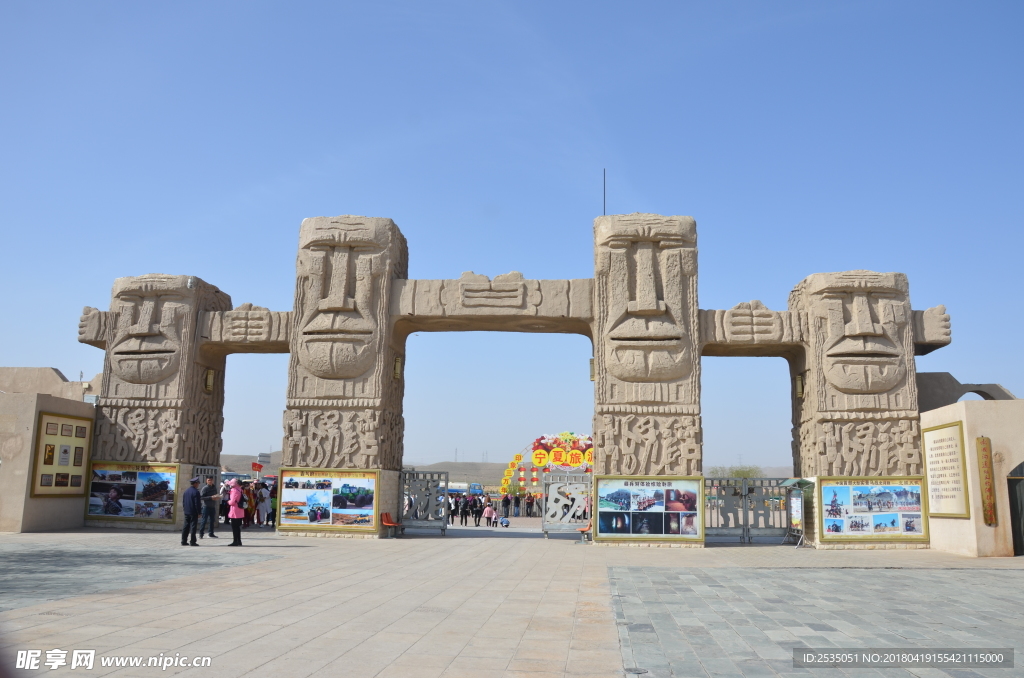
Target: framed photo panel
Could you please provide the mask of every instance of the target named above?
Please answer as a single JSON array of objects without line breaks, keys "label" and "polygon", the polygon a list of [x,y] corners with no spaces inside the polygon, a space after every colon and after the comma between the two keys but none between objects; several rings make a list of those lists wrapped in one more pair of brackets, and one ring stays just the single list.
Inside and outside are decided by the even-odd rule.
[{"label": "framed photo panel", "polygon": [[595,476],[594,481],[594,537],[596,541],[689,541],[702,542],[704,538],[704,478],[696,476]]},{"label": "framed photo panel", "polygon": [[970,519],[970,509],[967,467],[962,422],[958,421],[922,430],[922,438],[925,462],[925,471],[928,481],[928,515],[932,517],[959,518]]},{"label": "framed photo panel", "polygon": [[[37,424],[36,437],[32,465],[33,478],[30,493],[30,497],[69,496],[85,496],[86,492],[84,477],[86,471],[84,464],[89,455],[92,438],[93,420],[88,418],[40,412]],[[84,435],[75,437],[76,430],[81,430]]]},{"label": "framed photo panel", "polygon": [[378,498],[379,474],[377,470],[337,469],[315,469],[307,468],[281,468],[279,472],[278,514],[277,525],[279,530],[326,530],[372,532],[378,531]]},{"label": "framed photo panel", "polygon": [[175,464],[160,464],[109,462],[91,462],[90,467],[89,492],[86,507],[86,519],[94,519],[173,523],[175,519],[179,466]]},{"label": "framed photo panel", "polygon": [[818,513],[819,533],[822,542],[889,541],[928,541],[927,494],[923,476],[895,476],[885,477],[874,476],[870,477],[818,477],[818,497],[820,509]]}]

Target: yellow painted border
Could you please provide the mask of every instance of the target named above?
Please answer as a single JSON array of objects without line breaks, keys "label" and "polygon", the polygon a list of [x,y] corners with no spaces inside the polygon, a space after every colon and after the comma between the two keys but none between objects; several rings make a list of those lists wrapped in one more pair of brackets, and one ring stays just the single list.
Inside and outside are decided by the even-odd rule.
[{"label": "yellow painted border", "polygon": [[114,464],[134,466],[144,470],[148,468],[173,466],[175,475],[174,501],[172,503],[172,515],[170,519],[124,517],[109,515],[90,515],[88,511],[89,507],[88,492],[84,508],[86,520],[111,520],[124,521],[128,523],[147,523],[174,524],[176,520],[181,486],[181,472],[180,464],[174,463],[153,463],[101,460],[90,460],[88,467],[88,475],[91,488],[91,477],[93,465]]},{"label": "yellow painted border", "polygon": [[[832,542],[861,543],[880,542],[884,543],[899,542],[930,542],[930,530],[928,518],[927,486],[925,476],[822,476],[817,478],[816,504],[818,535],[821,542]],[[826,481],[855,481],[865,485],[890,485],[921,484],[921,512],[924,525],[924,533],[920,536],[902,536],[886,537],[873,534],[862,537],[826,537],[823,524],[824,518],[824,506],[823,493]],[[905,512],[911,512],[897,510],[896,513]]]},{"label": "yellow painted border", "polygon": [[[93,437],[94,418],[60,414],[51,412],[39,411],[36,421],[36,434],[34,438],[32,465],[32,474],[29,497],[34,498],[80,498],[88,496],[86,481],[91,475],[90,467],[91,445]],[[44,416],[80,420],[89,422],[88,434],[85,440],[85,459],[89,461],[82,466],[83,479],[83,487],[81,493],[49,493],[37,492],[36,484],[39,473],[38,469],[40,452],[39,448],[44,432],[42,421]]]},{"label": "yellow painted border", "polygon": [[[704,476],[637,476],[615,475],[594,475],[591,499],[591,536],[596,541],[634,541],[646,543],[704,543],[704,537],[705,507]],[[700,525],[698,535],[694,536],[670,535],[656,535],[645,537],[641,535],[611,536],[599,536],[598,527],[598,489],[601,480],[625,480],[648,481],[683,480],[697,481],[699,492],[697,511]]]},{"label": "yellow painted border", "polygon": [[[327,531],[363,533],[376,533],[379,529],[380,518],[378,510],[379,506],[378,499],[380,495],[381,481],[380,469],[325,468],[303,467],[280,467],[278,473],[278,502],[276,522],[277,531]],[[281,522],[281,515],[283,508],[284,475],[285,471],[319,472],[374,473],[374,495],[372,516],[373,522],[371,526],[361,527],[351,527],[328,525],[314,525],[304,526],[290,525],[284,526]]]},{"label": "yellow painted border", "polygon": [[924,434],[933,431],[954,426],[958,426],[960,438],[960,449],[961,465],[963,477],[964,499],[966,512],[961,514],[949,514],[929,513],[929,517],[970,519],[970,513],[969,475],[969,468],[967,464],[963,420],[923,429],[921,433],[922,453],[926,478],[928,474],[928,467],[927,454],[925,453]]}]

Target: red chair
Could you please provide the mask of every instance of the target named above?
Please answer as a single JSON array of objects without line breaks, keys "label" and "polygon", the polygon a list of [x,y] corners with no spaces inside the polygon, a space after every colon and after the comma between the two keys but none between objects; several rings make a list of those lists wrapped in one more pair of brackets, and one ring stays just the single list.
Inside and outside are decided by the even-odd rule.
[{"label": "red chair", "polygon": [[592,527],[592,520],[589,520],[585,527],[579,528],[577,530],[581,535],[581,543],[587,543],[587,536],[590,532]]},{"label": "red chair", "polygon": [[388,536],[389,538],[398,536],[398,531],[402,529],[402,525],[393,521],[390,513],[386,512],[381,514],[381,523],[388,528]]}]

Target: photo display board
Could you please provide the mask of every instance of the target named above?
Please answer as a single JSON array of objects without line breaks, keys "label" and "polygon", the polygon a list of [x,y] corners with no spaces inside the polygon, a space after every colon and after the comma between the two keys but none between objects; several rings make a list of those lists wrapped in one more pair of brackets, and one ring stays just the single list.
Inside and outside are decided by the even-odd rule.
[{"label": "photo display board", "polygon": [[925,429],[922,433],[926,472],[928,480],[928,493],[929,517],[970,518],[970,505],[968,499],[967,470],[962,421]]},{"label": "photo display board", "polygon": [[691,476],[598,476],[594,478],[596,502],[595,540],[690,541],[702,541],[704,537],[703,517],[704,513],[703,478]]},{"label": "photo display board", "polygon": [[86,478],[93,424],[93,419],[40,412],[33,463],[33,480],[30,497],[58,496],[84,496],[86,492]]},{"label": "photo display board", "polygon": [[179,469],[178,464],[159,464],[104,462],[96,461],[90,465],[89,494],[86,517],[90,519],[115,519],[174,523]]},{"label": "photo display board", "polygon": [[376,496],[378,481],[378,472],[374,470],[282,468],[279,473],[279,506],[278,529],[351,530],[373,532],[377,530]]},{"label": "photo display board", "polygon": [[819,530],[821,541],[928,541],[927,507],[924,480],[922,476],[882,477],[819,477]]}]

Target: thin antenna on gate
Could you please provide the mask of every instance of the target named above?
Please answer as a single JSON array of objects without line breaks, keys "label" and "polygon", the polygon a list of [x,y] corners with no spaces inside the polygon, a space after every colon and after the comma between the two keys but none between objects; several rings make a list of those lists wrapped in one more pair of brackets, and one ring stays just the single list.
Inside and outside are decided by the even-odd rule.
[{"label": "thin antenna on gate", "polygon": [[606,187],[607,187],[606,180],[606,167],[603,170],[603,215],[607,215],[606,202],[606,198],[607,194]]}]

